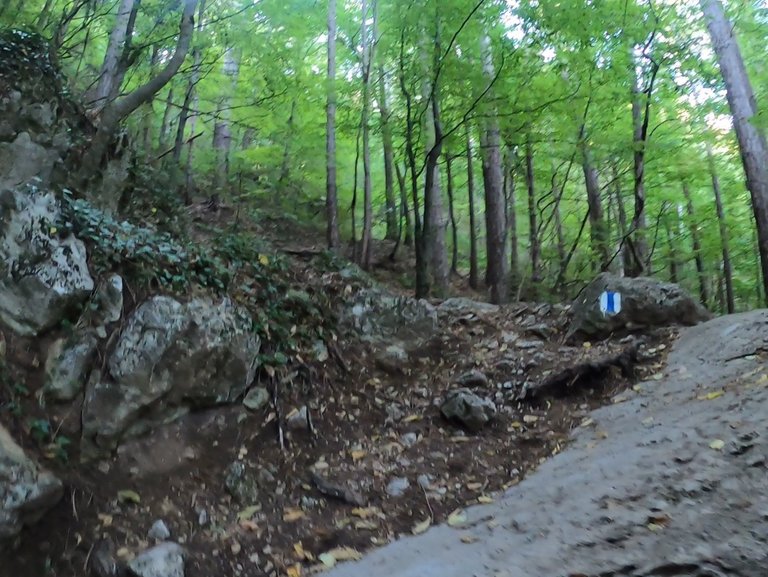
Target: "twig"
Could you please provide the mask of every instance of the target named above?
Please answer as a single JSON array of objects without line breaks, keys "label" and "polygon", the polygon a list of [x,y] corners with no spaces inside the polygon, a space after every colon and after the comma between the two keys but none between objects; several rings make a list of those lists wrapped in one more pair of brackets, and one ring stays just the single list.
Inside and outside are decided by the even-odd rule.
[{"label": "twig", "polygon": [[434,523],[434,513],[429,500],[426,490],[422,484],[419,484],[420,488],[421,488],[425,498],[426,504],[430,514],[430,518]]},{"label": "twig", "polygon": [[93,543],[90,547],[85,559],[83,567],[83,573],[88,575],[88,571],[87,571],[91,556],[95,546]]},{"label": "twig", "polygon": [[71,494],[71,501],[74,520],[79,522],[79,518],[76,506],[76,501],[75,496],[76,492],[76,488],[73,488]]}]

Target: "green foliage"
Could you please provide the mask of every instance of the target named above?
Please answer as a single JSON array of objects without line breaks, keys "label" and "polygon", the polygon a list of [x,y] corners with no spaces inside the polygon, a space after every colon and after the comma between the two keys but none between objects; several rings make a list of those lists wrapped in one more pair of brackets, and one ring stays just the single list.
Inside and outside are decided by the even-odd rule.
[{"label": "green foliage", "polygon": [[27,420],[27,425],[30,435],[35,442],[44,449],[45,456],[50,459],[55,459],[63,463],[67,462],[69,458],[68,451],[72,441],[66,436],[61,434],[53,428],[49,420],[44,418],[35,418]]}]

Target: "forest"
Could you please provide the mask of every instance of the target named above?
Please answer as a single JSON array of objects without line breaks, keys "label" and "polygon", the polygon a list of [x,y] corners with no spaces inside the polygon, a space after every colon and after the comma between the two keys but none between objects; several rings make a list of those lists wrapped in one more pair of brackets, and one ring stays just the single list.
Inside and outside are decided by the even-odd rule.
[{"label": "forest", "polygon": [[768,121],[758,108],[768,97],[765,47],[768,34],[768,4],[760,0],[328,0],[5,0],[0,3],[0,24],[38,33],[51,41],[57,62],[97,129],[83,156],[83,179],[100,165],[115,134],[124,134],[139,152],[137,160],[169,176],[165,196],[183,205],[205,198],[211,206],[230,205],[251,214],[276,210],[324,229],[328,248],[352,256],[365,270],[376,266],[377,247],[386,247],[387,259],[413,261],[402,282],[419,296],[443,296],[458,286],[486,292],[492,301],[570,299],[601,269],[629,276],[652,276],[682,284],[713,311],[730,312],[764,305],[768,280],[768,156],[764,131]]}]

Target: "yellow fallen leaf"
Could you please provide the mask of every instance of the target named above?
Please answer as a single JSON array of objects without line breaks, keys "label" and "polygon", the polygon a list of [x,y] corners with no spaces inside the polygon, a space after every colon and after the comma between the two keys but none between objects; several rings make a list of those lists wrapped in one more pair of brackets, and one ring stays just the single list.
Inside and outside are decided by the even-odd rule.
[{"label": "yellow fallen leaf", "polygon": [[465,524],[467,520],[466,512],[460,509],[455,509],[449,516],[447,520],[448,525],[452,527],[459,527]]},{"label": "yellow fallen leaf", "polygon": [[588,341],[584,342],[583,345],[582,345],[584,349],[590,349],[592,346],[591,342]]},{"label": "yellow fallen leaf", "polygon": [[301,568],[301,564],[297,563],[290,567],[286,570],[286,576],[289,577],[301,577],[302,570]]},{"label": "yellow fallen leaf", "polygon": [[247,521],[251,519],[254,515],[257,512],[261,509],[261,505],[253,505],[248,507],[247,507],[238,513],[237,517],[238,521]]},{"label": "yellow fallen leaf", "polygon": [[582,422],[580,426],[583,427],[587,427],[593,424],[594,424],[594,420],[591,418],[587,418]]},{"label": "yellow fallen leaf", "polygon": [[524,423],[529,424],[537,422],[539,419],[539,417],[534,415],[524,415],[523,420]]},{"label": "yellow fallen leaf", "polygon": [[367,452],[363,450],[354,450],[350,451],[350,453],[351,458],[352,457],[353,461],[357,461],[363,458],[367,455]]},{"label": "yellow fallen leaf", "polygon": [[319,561],[326,567],[330,569],[336,565],[336,558],[332,555],[328,553],[323,553],[318,556]]},{"label": "yellow fallen leaf", "polygon": [[293,544],[293,548],[295,553],[298,557],[300,559],[304,559],[305,555],[305,552],[303,548],[303,544],[300,542],[298,542]]},{"label": "yellow fallen leaf", "polygon": [[239,522],[240,527],[247,531],[253,532],[257,532],[259,528],[257,523],[254,522],[250,520],[243,520]]},{"label": "yellow fallen leaf", "polygon": [[426,519],[418,523],[413,527],[412,532],[415,536],[423,533],[427,531],[431,524],[431,519],[427,517]]},{"label": "yellow fallen leaf", "polygon": [[470,544],[474,543],[478,540],[477,537],[476,537],[469,535],[465,535],[460,538],[461,542],[466,544]]},{"label": "yellow fallen leaf", "polygon": [[269,257],[265,255],[259,255],[258,260],[260,264],[264,266],[268,266],[270,262]]},{"label": "yellow fallen leaf", "polygon": [[471,491],[476,491],[482,488],[483,484],[478,482],[474,482],[470,483],[467,483],[466,488]]},{"label": "yellow fallen leaf", "polygon": [[725,443],[724,441],[719,439],[714,439],[716,440],[711,441],[709,445],[710,448],[714,450],[721,450],[725,447]]},{"label": "yellow fallen leaf", "polygon": [[350,547],[339,547],[326,552],[331,555],[338,561],[358,560],[362,558],[362,553]]},{"label": "yellow fallen leaf", "polygon": [[122,503],[131,503],[138,504],[141,502],[141,498],[139,494],[135,491],[131,490],[121,490],[117,492],[118,501]]},{"label": "yellow fallen leaf", "polygon": [[368,507],[362,508],[358,507],[351,510],[351,515],[358,517],[362,519],[366,519],[370,517],[378,515],[379,511],[378,507]]},{"label": "yellow fallen leaf", "polygon": [[304,518],[305,514],[301,509],[293,508],[285,508],[283,516],[283,520],[287,522],[293,522],[298,520]]},{"label": "yellow fallen leaf", "polygon": [[56,234],[58,230],[57,227],[53,226],[52,225],[49,229],[49,234],[52,235]]},{"label": "yellow fallen leaf", "polygon": [[494,498],[487,496],[482,496],[478,497],[477,502],[483,504],[489,504],[494,502]]},{"label": "yellow fallen leaf", "polygon": [[404,423],[408,423],[420,420],[423,418],[419,415],[414,414],[408,416],[404,418],[402,422]]},{"label": "yellow fallen leaf", "polygon": [[515,421],[510,424],[510,428],[513,429],[519,429],[523,427],[523,426],[522,422],[518,421]]},{"label": "yellow fallen leaf", "polygon": [[376,522],[370,521],[361,520],[354,523],[354,528],[358,530],[374,530],[378,529],[378,525]]},{"label": "yellow fallen leaf", "polygon": [[98,519],[105,528],[111,526],[113,522],[113,518],[111,515],[99,513],[98,516],[97,514]]},{"label": "yellow fallen leaf", "polygon": [[724,395],[724,391],[722,390],[718,390],[720,391],[712,391],[704,395],[697,396],[697,400],[713,400],[718,398]]}]

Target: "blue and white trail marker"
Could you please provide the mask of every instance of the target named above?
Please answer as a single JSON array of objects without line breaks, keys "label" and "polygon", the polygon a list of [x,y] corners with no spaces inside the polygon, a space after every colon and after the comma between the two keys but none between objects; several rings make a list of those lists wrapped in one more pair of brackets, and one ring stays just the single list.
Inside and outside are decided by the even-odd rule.
[{"label": "blue and white trail marker", "polygon": [[600,309],[603,315],[610,315],[610,316],[618,314],[621,310],[621,294],[617,292],[605,291],[600,295]]}]

